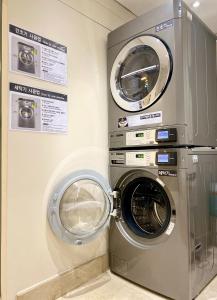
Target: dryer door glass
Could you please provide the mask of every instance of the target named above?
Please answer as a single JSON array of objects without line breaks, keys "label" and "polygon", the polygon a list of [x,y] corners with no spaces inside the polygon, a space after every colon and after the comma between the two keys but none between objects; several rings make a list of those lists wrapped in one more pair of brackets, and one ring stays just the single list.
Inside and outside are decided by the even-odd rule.
[{"label": "dryer door glass", "polygon": [[125,60],[121,65],[119,73],[118,83],[118,87],[121,93],[122,97],[129,101],[135,102],[141,100],[147,96],[153,89],[156,84],[157,80],[159,76],[160,63],[159,58],[157,54],[154,49],[148,46],[139,46],[132,49],[128,56]]},{"label": "dryer door glass", "polygon": [[150,178],[144,178],[137,178],[129,183],[126,187],[123,193],[122,200],[122,210],[125,221],[131,230],[137,235],[150,239],[155,238],[159,236],[164,233],[167,228],[170,221],[171,215],[171,207],[169,199],[166,193],[161,185],[156,181]]},{"label": "dryer door glass", "polygon": [[129,111],[137,111],[145,109],[154,103],[164,92],[170,76],[172,65],[171,56],[167,47],[160,39],[152,36],[140,36],[131,41],[123,47],[116,58],[112,68],[110,82],[112,95],[117,104],[123,109]]},{"label": "dryer door glass", "polygon": [[50,207],[50,215],[49,220],[52,228],[57,235],[68,242],[76,244],[81,244],[86,242],[93,238],[105,227],[109,220],[111,209],[112,211],[112,200],[109,195],[111,192],[109,187],[104,179],[97,173],[91,171],[87,171],[84,173],[73,173],[70,177],[55,194],[58,200],[52,199]]}]

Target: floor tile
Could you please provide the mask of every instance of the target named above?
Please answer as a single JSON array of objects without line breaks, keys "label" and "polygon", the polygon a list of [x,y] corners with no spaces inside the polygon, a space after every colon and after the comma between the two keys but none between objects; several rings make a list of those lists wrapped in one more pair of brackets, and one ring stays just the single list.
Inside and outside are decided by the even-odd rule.
[{"label": "floor tile", "polygon": [[[58,299],[59,300],[133,300],[165,300],[165,298],[149,291],[132,283],[125,280],[124,279],[109,272],[107,272],[77,289],[73,291]],[[195,300],[217,300],[217,276],[202,292]]]}]

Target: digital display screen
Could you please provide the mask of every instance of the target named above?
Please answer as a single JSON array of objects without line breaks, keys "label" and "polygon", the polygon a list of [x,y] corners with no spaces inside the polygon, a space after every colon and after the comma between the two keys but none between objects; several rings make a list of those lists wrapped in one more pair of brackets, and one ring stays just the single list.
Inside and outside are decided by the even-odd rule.
[{"label": "digital display screen", "polygon": [[166,130],[162,130],[164,131],[158,131],[157,136],[158,139],[168,139],[169,137],[169,132]]},{"label": "digital display screen", "polygon": [[136,137],[144,137],[144,133],[142,132],[138,133],[136,133]]},{"label": "digital display screen", "polygon": [[157,158],[159,163],[168,163],[169,161],[169,154],[158,154],[158,157]]},{"label": "digital display screen", "polygon": [[144,154],[136,154],[136,158],[144,158]]}]

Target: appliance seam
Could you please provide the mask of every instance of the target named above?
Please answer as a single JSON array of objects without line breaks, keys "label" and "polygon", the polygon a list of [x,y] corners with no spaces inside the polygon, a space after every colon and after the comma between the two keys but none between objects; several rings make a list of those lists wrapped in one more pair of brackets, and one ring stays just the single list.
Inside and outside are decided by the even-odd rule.
[{"label": "appliance seam", "polygon": [[97,21],[85,14],[66,3],[62,0],[57,0],[57,1],[71,9],[83,16],[85,17],[96,24],[99,25],[105,29],[111,32],[112,30],[101,23]]}]

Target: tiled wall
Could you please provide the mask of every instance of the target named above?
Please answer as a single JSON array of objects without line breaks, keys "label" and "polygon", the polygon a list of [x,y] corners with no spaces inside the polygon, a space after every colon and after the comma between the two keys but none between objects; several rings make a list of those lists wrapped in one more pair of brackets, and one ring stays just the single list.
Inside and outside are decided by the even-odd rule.
[{"label": "tiled wall", "polygon": [[[54,276],[59,273],[72,269],[88,260],[106,253],[107,245],[106,233],[87,245],[78,247],[65,244],[56,238],[51,231],[47,222],[46,214],[48,199],[55,184],[63,177],[71,171],[84,168],[92,168],[107,178],[107,98],[106,75],[106,41],[108,32],[134,17],[112,0],[14,0],[3,0],[4,10],[4,22],[3,87],[3,179],[4,183],[3,188],[2,255],[2,286],[3,300],[14,300],[17,293]],[[8,73],[7,57],[8,23],[16,25],[60,43],[68,47],[68,86],[60,86],[21,75]],[[10,81],[66,94],[68,98],[69,131],[67,135],[30,132],[13,132],[8,130],[8,81]]]}]

